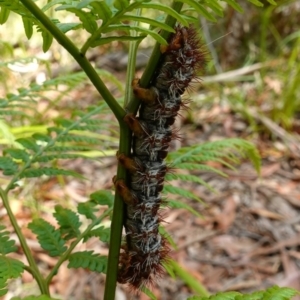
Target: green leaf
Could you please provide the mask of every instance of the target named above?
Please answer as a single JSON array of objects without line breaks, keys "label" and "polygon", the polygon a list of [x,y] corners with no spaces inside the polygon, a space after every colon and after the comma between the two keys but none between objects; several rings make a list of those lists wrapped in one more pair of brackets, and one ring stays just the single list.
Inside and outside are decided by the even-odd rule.
[{"label": "green leaf", "polygon": [[64,10],[72,12],[79,18],[82,23],[83,28],[87,30],[88,32],[92,34],[93,33],[97,30],[98,27],[96,22],[94,18],[91,14],[71,5],[63,5],[57,8],[56,7],[56,11]]},{"label": "green leaf", "polygon": [[115,0],[113,3],[113,5],[116,9],[120,11],[126,9],[129,5],[129,0]]},{"label": "green leaf", "polygon": [[102,273],[106,273],[107,267],[107,257],[99,255],[100,254],[93,254],[93,251],[81,251],[83,252],[78,252],[72,253],[69,257],[69,261],[68,268],[83,268],[88,269],[94,272]]},{"label": "green leaf", "polygon": [[5,278],[0,278],[0,297],[5,295],[8,291],[7,287],[6,289],[7,285],[7,279]]},{"label": "green leaf", "polygon": [[55,208],[55,213],[53,214],[57,221],[60,226],[59,231],[60,229],[61,235],[65,240],[68,240],[79,236],[80,235],[80,231],[79,229],[81,225],[81,223],[79,220],[79,216],[74,212],[69,209],[65,208],[64,208],[60,205],[56,205]]},{"label": "green leaf", "polygon": [[259,7],[263,7],[265,5],[263,3],[257,0],[247,0],[250,2]]},{"label": "green leaf", "polygon": [[72,176],[74,177],[83,179],[84,177],[76,172],[68,170],[65,170],[56,168],[42,167],[44,168],[39,168],[37,169],[31,168],[24,170],[20,176],[22,178],[28,178],[41,177],[42,175],[53,176],[61,175],[68,176]]},{"label": "green leaf", "polygon": [[207,188],[213,192],[215,191],[208,183],[203,180],[198,176],[187,174],[182,174],[170,173],[166,175],[165,180],[168,181],[173,180],[177,180],[193,182],[198,183],[205,186]]},{"label": "green leaf", "polygon": [[59,256],[63,254],[67,249],[65,245],[65,241],[61,237],[60,231],[43,219],[39,218],[38,218],[29,223],[28,227],[32,232],[36,234],[39,242],[42,248],[48,252],[50,256]]},{"label": "green leaf", "polygon": [[8,279],[13,278],[18,278],[23,273],[24,269],[24,264],[20,261],[15,259],[1,254],[0,257],[0,278]]},{"label": "green leaf", "polygon": [[81,23],[57,23],[56,26],[64,33],[65,33],[71,30],[76,30],[82,28],[82,27]]},{"label": "green leaf", "polygon": [[[274,286],[264,290],[255,292],[251,294],[242,294],[238,292],[230,291],[232,292],[220,292],[216,294],[209,297],[197,296],[189,297],[188,300],[287,300],[291,299],[296,295],[300,293],[295,290],[291,288],[287,288],[283,287]],[[171,261],[171,265],[176,268],[176,273],[178,267],[174,261]],[[201,294],[206,294],[199,290],[198,293]],[[179,275],[181,278],[181,270],[179,269]],[[185,276],[188,274],[182,274]]]},{"label": "green leaf", "polygon": [[44,12],[47,11],[47,10],[55,5],[60,4],[65,4],[66,2],[66,0],[53,0],[49,2],[42,8],[43,13]]},{"label": "green leaf", "polygon": [[[192,274],[181,267],[178,263],[173,260],[169,259],[168,264],[178,276],[179,277],[194,291],[199,294],[202,295],[208,296],[209,294],[207,290],[205,288]],[[222,300],[226,300],[226,298],[222,298]]]},{"label": "green leaf", "polygon": [[190,212],[196,216],[200,218],[202,218],[204,217],[200,214],[189,205],[181,201],[172,200],[168,200],[167,202],[169,207],[174,208],[181,208],[185,209]]},{"label": "green leaf", "polygon": [[53,36],[46,30],[42,30],[43,45],[42,49],[43,47],[43,52],[47,52],[49,49],[53,41]]},{"label": "green leaf", "polygon": [[180,23],[184,26],[188,26],[189,24],[183,16],[169,6],[158,3],[143,3],[138,7],[148,9],[150,8],[155,10],[159,10],[164,12],[169,15],[173,17]]},{"label": "green leaf", "polygon": [[159,232],[168,242],[176,251],[178,249],[176,244],[175,242],[170,235],[163,226],[160,225],[159,228]]},{"label": "green leaf", "polygon": [[274,5],[278,5],[277,4],[274,0],[267,0],[270,4]]},{"label": "green leaf", "polygon": [[200,202],[202,202],[202,200],[201,199],[191,192],[182,188],[177,187],[170,185],[164,185],[164,187],[163,191],[167,193],[170,193],[175,195],[182,196],[185,198],[190,198],[196,200]]},{"label": "green leaf", "polygon": [[197,12],[198,13],[203,16],[207,19],[213,22],[215,22],[217,21],[213,15],[206,10],[203,6],[204,5],[199,4],[197,1],[193,0],[178,0],[178,2],[181,2],[186,4],[194,8]]},{"label": "green leaf", "polygon": [[9,154],[12,158],[19,160],[22,160],[24,162],[28,162],[30,158],[29,154],[24,150],[22,149],[6,149],[2,152],[5,154]]},{"label": "green leaf", "polygon": [[113,37],[101,38],[100,39],[93,41],[95,42],[91,43],[91,47],[95,47],[109,43],[116,41],[139,41],[145,38],[145,36],[140,36],[136,37],[130,36],[111,36]]},{"label": "green leaf", "polygon": [[174,168],[179,169],[194,171],[197,170],[203,171],[216,173],[224,177],[227,177],[227,174],[211,166],[202,164],[197,164],[194,162],[190,162],[192,163],[185,162],[187,163],[176,163],[178,164],[174,165]]},{"label": "green leaf", "polygon": [[153,27],[157,27],[166,31],[174,33],[175,32],[174,28],[173,28],[166,24],[162,22],[158,21],[154,19],[144,17],[133,15],[124,15],[119,18],[120,22],[121,20],[125,21],[123,20],[129,21],[127,20],[140,22],[142,23],[146,23],[152,25]]},{"label": "green leaf", "polygon": [[22,16],[23,25],[24,27],[26,36],[28,40],[32,37],[33,31],[33,27],[34,23],[33,23],[32,19],[24,16]]},{"label": "green leaf", "polygon": [[81,135],[77,135],[69,134],[67,135],[58,137],[57,140],[57,141],[62,142],[74,142],[81,143],[94,144],[98,145],[99,143],[99,138],[97,138]]},{"label": "green leaf", "polygon": [[111,31],[120,30],[130,32],[130,30],[134,30],[143,34],[149,35],[153,37],[157,42],[163,45],[167,45],[168,44],[166,40],[159,35],[159,34],[152,30],[147,29],[140,27],[123,24],[121,25],[112,25],[107,28],[104,32],[106,33]]},{"label": "green leaf", "polygon": [[46,142],[48,143],[49,142],[52,140],[50,136],[45,134],[37,133],[33,134],[32,137],[36,140]]},{"label": "green leaf", "polygon": [[109,7],[106,3],[105,1],[96,1],[92,0],[91,2],[90,0],[90,4],[93,8],[94,13],[97,15],[98,15],[99,19],[103,20],[104,24],[105,23],[111,18],[112,14],[112,12]]},{"label": "green leaf", "polygon": [[69,159],[84,158],[88,158],[87,156],[79,154],[69,154],[57,153],[59,154],[47,155],[38,156],[32,161],[35,162],[47,162],[52,161],[56,159]]},{"label": "green leaf", "polygon": [[157,298],[152,292],[152,291],[145,286],[142,286],[141,289],[142,292],[149,297],[150,300],[157,300]]},{"label": "green leaf", "polygon": [[83,239],[84,242],[86,242],[89,238],[94,237],[98,237],[101,241],[105,243],[109,243],[110,237],[110,228],[105,228],[104,226],[100,226],[99,228],[93,229],[86,234]]},{"label": "green leaf", "polygon": [[241,13],[243,13],[243,10],[241,6],[234,0],[221,0],[227,3],[233,8],[237,11]]},{"label": "green leaf", "polygon": [[14,240],[10,240],[8,231],[5,231],[5,226],[1,225],[0,226],[0,254],[6,254],[10,253],[15,252],[17,251],[17,247],[15,246],[15,242]]},{"label": "green leaf", "polygon": [[35,152],[39,151],[40,149],[40,148],[37,144],[35,140],[32,138],[18,138],[20,139],[16,139],[16,143],[17,142],[23,146],[23,147],[27,149],[32,150]]},{"label": "green leaf", "polygon": [[18,169],[18,165],[9,157],[0,157],[0,170],[3,170],[3,174],[7,176],[12,175],[14,175],[16,173]]},{"label": "green leaf", "polygon": [[9,16],[10,12],[10,10],[5,7],[1,7],[0,18],[0,23],[1,25],[5,23],[7,20]]},{"label": "green leaf", "polygon": [[90,195],[90,199],[100,205],[107,205],[110,207],[112,207],[114,203],[114,196],[111,191],[107,190],[100,190],[95,192]]},{"label": "green leaf", "polygon": [[222,6],[217,2],[215,1],[206,1],[205,5],[208,7],[218,15],[218,16],[223,17],[224,15]]},{"label": "green leaf", "polygon": [[93,202],[89,201],[84,203],[79,203],[77,207],[77,210],[79,214],[83,215],[88,219],[95,220],[96,218],[95,214],[94,213],[98,211],[98,208],[95,208],[96,204]]}]

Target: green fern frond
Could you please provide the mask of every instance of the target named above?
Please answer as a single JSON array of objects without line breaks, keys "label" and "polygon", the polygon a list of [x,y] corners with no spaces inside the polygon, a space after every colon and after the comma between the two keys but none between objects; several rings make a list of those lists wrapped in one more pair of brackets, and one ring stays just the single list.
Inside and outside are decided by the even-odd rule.
[{"label": "green fern frond", "polygon": [[94,202],[88,201],[89,202],[80,203],[78,204],[77,209],[78,213],[85,216],[86,218],[91,220],[95,220],[96,218],[95,212],[99,211],[98,210],[98,208],[96,208],[96,204]]},{"label": "green fern frond", "polygon": [[84,158],[88,158],[90,157],[80,154],[68,154],[58,153],[60,154],[49,155],[45,155],[39,156],[32,160],[34,162],[44,162],[44,163],[53,161],[59,159],[69,159]]},{"label": "green fern frond", "polygon": [[86,145],[86,146],[75,145],[73,146],[52,146],[46,149],[44,149],[48,152],[52,152],[63,153],[70,152],[85,151],[89,151],[90,149],[91,148]]},{"label": "green fern frond", "polygon": [[79,214],[83,215],[87,218],[93,220],[97,218],[95,214],[98,210],[97,205],[108,205],[109,209],[113,207],[114,200],[114,196],[111,191],[105,190],[100,190],[96,192],[95,192],[90,195],[90,200],[86,202],[82,203],[81,203],[77,206],[77,210]]},{"label": "green fern frond", "polygon": [[163,189],[163,193],[168,193],[173,194],[178,196],[182,196],[184,198],[188,198],[196,200],[202,203],[204,202],[197,196],[193,193],[183,188],[170,185],[165,184]]},{"label": "green fern frond", "polygon": [[[189,272],[183,268],[175,261],[171,259],[167,262],[167,263],[169,267],[175,274],[181,278],[181,280],[185,282],[187,286],[188,286],[195,292],[201,295],[209,296],[208,295],[210,294],[208,292],[202,284]],[[221,299],[224,300],[225,300],[225,298]]]},{"label": "green fern frond", "polygon": [[31,137],[27,138],[22,138],[16,139],[16,142],[20,144],[25,148],[29,150],[32,150],[34,152],[38,152],[40,150],[40,146],[37,144],[35,139]]},{"label": "green fern frond", "polygon": [[188,300],[289,300],[293,298],[295,296],[300,294],[299,292],[291,288],[290,288],[275,286],[271,287],[266,290],[259,291],[249,294],[242,294],[238,292],[230,292],[218,293],[209,297],[205,297],[197,296],[189,297]]},{"label": "green fern frond", "polygon": [[108,205],[109,208],[113,207],[114,201],[114,196],[110,190],[100,190],[91,194],[90,197],[91,201],[92,201],[98,204],[99,205]]},{"label": "green fern frond", "polygon": [[12,158],[17,160],[21,160],[25,163],[29,161],[30,157],[28,153],[25,150],[21,149],[5,149],[3,152],[4,155],[8,155],[7,154]]},{"label": "green fern frond", "polygon": [[25,16],[29,18],[32,18],[32,16],[30,12],[22,5],[22,3],[16,0],[9,1],[5,0],[1,0],[0,3],[0,7],[4,7],[11,11],[12,11],[22,16]]},{"label": "green fern frond", "polygon": [[23,171],[21,175],[20,174],[20,178],[31,178],[40,177],[44,175],[51,176],[55,176],[59,175],[70,176],[83,179],[84,177],[80,174],[76,172],[69,170],[60,169],[56,168],[46,167],[41,167],[39,168],[29,168]]},{"label": "green fern frond", "polygon": [[0,278],[16,278],[20,277],[20,276],[24,270],[24,265],[22,262],[18,260],[4,255],[0,255]]},{"label": "green fern frond", "polygon": [[197,183],[205,186],[205,187],[213,192],[215,192],[215,191],[208,183],[203,180],[198,176],[193,175],[189,174],[182,174],[170,173],[166,175],[165,178],[166,181],[177,180]]},{"label": "green fern frond", "polygon": [[110,238],[110,228],[107,228],[103,226],[101,226],[88,232],[86,236],[85,234],[83,241],[86,242],[89,238],[94,237],[98,237],[102,242],[107,243],[109,242]]},{"label": "green fern frond", "polygon": [[234,0],[221,0],[225,2],[230,6],[237,11],[241,13],[243,13],[243,10],[241,6]]},{"label": "green fern frond", "polygon": [[99,255],[100,254],[93,254],[93,251],[84,251],[80,252],[76,252],[71,254],[69,258],[69,261],[68,268],[86,268],[92,271],[100,273],[106,273],[107,265],[107,257]]},{"label": "green fern frond", "polygon": [[[191,162],[189,163],[180,163],[176,164],[176,169],[186,170],[195,171],[203,171],[215,173],[221,176],[226,177],[227,177],[227,174],[221,171],[220,170],[208,165],[191,163]],[[195,162],[199,162],[201,161],[197,160],[197,157],[193,157],[188,160]],[[218,160],[218,162],[222,163],[222,161]],[[193,159],[194,158],[196,159]]]},{"label": "green fern frond", "polygon": [[[79,73],[68,74],[57,77],[56,78],[47,80],[41,84],[32,83],[28,88],[19,88],[17,93],[8,93],[5,99],[0,99],[0,115],[5,116],[21,116],[27,119],[33,118],[31,114],[36,113],[36,104],[45,92],[54,91],[63,94],[69,89],[77,88],[79,84],[85,83],[90,84],[90,83],[87,79],[87,75],[83,72],[77,72]],[[112,74],[108,71],[96,69],[98,75],[109,80],[116,85],[120,92],[123,92],[124,88],[122,83]],[[7,66],[7,65],[21,62],[24,63],[29,63],[35,60],[42,61],[33,57],[26,60],[22,59],[9,61],[4,63],[0,63],[0,65]],[[104,113],[104,108],[108,111],[107,104],[102,109]]]},{"label": "green fern frond", "polygon": [[6,229],[5,226],[1,225],[0,226],[0,254],[4,254],[3,255],[14,252],[18,249],[17,248],[15,245],[15,241],[14,240],[10,240],[9,236],[9,232],[4,229]]},{"label": "green fern frond", "polygon": [[68,240],[79,236],[80,235],[80,231],[79,229],[81,225],[81,223],[79,220],[79,216],[74,212],[69,209],[64,208],[60,205],[56,205],[55,208],[55,212],[53,215],[56,219],[59,225],[59,230],[64,240]]},{"label": "green fern frond", "polygon": [[8,291],[7,286],[7,279],[4,278],[0,278],[0,296],[4,296]]},{"label": "green fern frond", "polygon": [[42,248],[48,252],[50,256],[59,256],[63,254],[66,250],[67,248],[65,245],[65,240],[61,238],[61,235],[59,230],[54,228],[51,224],[44,220],[44,219],[39,218],[29,223],[28,227],[32,232],[36,234],[39,242]]},{"label": "green fern frond", "polygon": [[171,200],[166,200],[167,202],[168,207],[173,208],[178,208],[176,209],[182,208],[190,212],[196,216],[200,218],[204,217],[200,214],[189,205],[181,201]]},{"label": "green fern frond", "polygon": [[260,167],[260,160],[258,152],[256,148],[250,143],[241,139],[233,138],[219,141],[209,142],[198,145],[187,147],[182,148],[175,152],[170,153],[167,158],[175,167],[180,163],[192,161],[194,162],[197,161],[201,162],[206,161],[219,161],[216,159],[220,159],[224,163],[227,159],[229,162],[228,166],[232,163],[238,162],[243,157],[250,159],[254,166],[259,173]]},{"label": "green fern frond", "polygon": [[57,139],[58,142],[73,142],[80,143],[95,144],[99,144],[99,139],[92,137],[80,135],[68,134],[69,135],[62,136]]},{"label": "green fern frond", "polygon": [[155,31],[151,30],[136,26],[134,26],[126,24],[121,24],[123,25],[112,25],[110,26],[106,29],[103,31],[106,33],[113,31],[119,30],[127,32],[134,31],[138,33],[141,33],[141,36],[136,38],[138,40],[147,35],[149,35],[153,37],[157,42],[163,45],[167,45],[167,41],[163,38],[157,33]]},{"label": "green fern frond", "polygon": [[7,20],[9,16],[10,12],[10,10],[6,9],[8,8],[2,7],[0,13],[0,23],[1,25],[4,24]]},{"label": "green fern frond", "polygon": [[6,294],[8,290],[7,291],[6,285],[7,287],[7,283],[6,283],[8,279],[16,278],[20,277],[24,270],[24,264],[20,261],[1,254],[0,255],[0,296],[2,296]]},{"label": "green fern frond", "polygon": [[16,173],[18,169],[18,165],[9,157],[0,157],[0,170],[3,170],[3,175],[9,176],[14,174]]},{"label": "green fern frond", "polygon": [[182,2],[186,4],[190,7],[194,8],[196,12],[200,15],[204,17],[210,21],[215,22],[217,21],[213,15],[212,13],[208,12],[204,5],[200,4],[198,1],[192,0],[179,0],[177,1]]}]

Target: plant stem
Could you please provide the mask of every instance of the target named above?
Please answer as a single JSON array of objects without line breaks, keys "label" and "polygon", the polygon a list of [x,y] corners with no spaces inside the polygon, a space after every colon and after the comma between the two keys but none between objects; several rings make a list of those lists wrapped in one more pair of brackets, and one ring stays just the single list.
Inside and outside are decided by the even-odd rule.
[{"label": "plant stem", "polygon": [[68,259],[73,250],[76,246],[84,237],[89,231],[93,229],[94,226],[98,224],[106,217],[111,213],[112,209],[113,208],[110,208],[104,212],[100,217],[92,221],[92,223],[78,236],[76,240],[72,242],[70,246],[67,250],[59,259],[51,271],[48,275],[46,279],[47,284],[50,284],[51,281],[54,275],[55,276],[56,275],[58,270],[62,263]]},{"label": "plant stem", "polygon": [[[158,64],[161,57],[160,45],[161,44],[157,43],[156,44],[147,65],[145,70],[140,80],[139,85],[142,87],[147,88],[149,85],[152,79]],[[127,111],[131,112],[135,114],[136,114],[137,111],[140,104],[140,100],[134,97],[129,103],[127,107],[126,106]],[[176,23],[176,19],[169,15],[166,19],[166,24],[173,28],[174,27]],[[173,1],[172,8],[179,13],[181,11],[183,4],[182,2],[177,2]],[[161,33],[162,37],[167,40],[171,33],[163,30]]]},{"label": "plant stem", "polygon": [[9,217],[11,223],[17,235],[24,253],[26,257],[30,267],[30,269],[26,268],[33,276],[37,282],[39,286],[40,290],[42,294],[50,296],[49,290],[47,285],[38,268],[30,250],[26,242],[26,240],[21,230],[13,213],[9,204],[8,198],[6,193],[0,188],[0,196],[3,200],[3,204],[6,210]]},{"label": "plant stem", "polygon": [[[104,300],[110,300],[115,299],[115,292],[117,280],[118,271],[119,257],[121,242],[123,224],[124,212],[124,204],[123,200],[120,195],[116,192],[115,198],[114,207],[111,226],[111,236],[109,252],[107,272],[105,290],[104,296]],[[124,153],[125,155],[129,155],[131,147],[131,136],[132,134],[128,127],[124,121],[123,127],[121,124],[120,138],[119,153]],[[126,182],[126,171],[122,165],[118,164],[117,179],[124,179]]]},{"label": "plant stem", "polygon": [[[129,47],[128,64],[126,76],[125,90],[124,101],[124,107],[126,107],[130,99],[132,99],[133,95],[132,90],[132,81],[134,77],[135,73],[136,60],[138,47],[141,41],[133,41],[129,43]],[[132,36],[136,36],[138,35],[136,31],[132,30],[131,33]],[[140,16],[141,12],[141,9],[138,9],[136,15]],[[139,22],[135,21],[133,26],[138,26]]]},{"label": "plant stem", "polygon": [[73,43],[42,11],[32,0],[20,0],[23,4],[38,20],[66,50],[70,53],[80,66],[87,75],[95,87],[111,109],[119,122],[122,122],[125,112],[123,108],[119,104],[109,91],[101,79],[98,75],[96,71],[92,66],[83,53],[81,53],[77,47]]}]

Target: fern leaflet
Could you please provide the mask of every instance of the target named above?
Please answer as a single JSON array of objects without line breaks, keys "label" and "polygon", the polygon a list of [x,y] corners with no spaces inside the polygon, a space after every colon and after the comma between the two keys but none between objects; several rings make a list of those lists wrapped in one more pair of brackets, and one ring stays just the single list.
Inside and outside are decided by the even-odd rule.
[{"label": "fern leaflet", "polygon": [[84,251],[80,252],[76,252],[71,254],[69,258],[69,261],[68,268],[87,268],[92,271],[95,271],[101,273],[106,273],[107,265],[107,257],[103,256],[101,256],[98,254],[93,254],[93,251]]},{"label": "fern leaflet", "polygon": [[17,248],[15,245],[15,241],[9,239],[9,232],[7,231],[5,231],[5,226],[1,225],[0,226],[0,253],[4,255],[10,253],[14,252],[18,249]]},{"label": "fern leaflet", "polygon": [[23,273],[24,269],[24,265],[22,262],[4,255],[0,254],[0,296],[4,296],[7,292],[6,285],[7,280],[13,278],[18,278]]},{"label": "fern leaflet", "polygon": [[111,208],[113,206],[114,200],[114,196],[111,191],[107,190],[100,190],[96,192],[95,192],[90,195],[91,200],[95,202],[100,205],[107,205]]},{"label": "fern leaflet", "polygon": [[81,222],[79,220],[79,216],[74,212],[68,209],[64,208],[60,205],[56,205],[55,208],[55,213],[53,214],[57,221],[60,227],[59,228],[62,237],[66,240],[68,240],[79,236],[80,232],[79,227],[81,226]]},{"label": "fern leaflet", "polygon": [[85,242],[91,237],[97,237],[103,242],[108,243],[110,239],[110,228],[106,228],[103,226],[101,226],[88,232],[84,237],[83,241]]},{"label": "fern leaflet", "polygon": [[67,248],[65,245],[65,240],[61,238],[61,235],[59,230],[54,228],[51,224],[44,220],[44,219],[39,218],[29,223],[28,227],[32,232],[36,234],[39,242],[41,246],[44,250],[48,251],[50,256],[59,256],[63,254],[66,250]]},{"label": "fern leaflet", "polygon": [[88,219],[95,220],[96,218],[95,212],[99,211],[98,210],[98,208],[96,208],[96,203],[89,201],[88,202],[80,203],[78,204],[77,209],[78,213],[85,216]]},{"label": "fern leaflet", "polygon": [[293,289],[284,287],[272,286],[274,287],[271,287],[266,290],[258,291],[251,294],[244,294],[244,295],[238,292],[230,292],[218,293],[209,297],[204,297],[196,296],[190,297],[186,300],[287,300],[292,299],[295,295],[300,294],[300,293]]},{"label": "fern leaflet", "polygon": [[200,202],[202,202],[202,200],[197,196],[193,193],[189,191],[182,188],[170,185],[164,185],[163,193],[168,193],[184,197],[184,198],[188,198],[196,200]]}]

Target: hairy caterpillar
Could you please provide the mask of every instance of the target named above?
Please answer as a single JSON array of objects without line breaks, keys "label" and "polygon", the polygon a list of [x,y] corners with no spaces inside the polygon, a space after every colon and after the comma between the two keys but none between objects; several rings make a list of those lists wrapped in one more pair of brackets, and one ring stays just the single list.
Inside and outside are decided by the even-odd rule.
[{"label": "hairy caterpillar", "polygon": [[140,87],[137,79],[133,83],[133,90],[136,96],[142,101],[137,118],[130,114],[124,118],[133,133],[132,154],[130,158],[122,154],[118,154],[118,159],[130,173],[130,182],[127,186],[123,180],[115,180],[116,191],[121,194],[126,205],[125,220],[124,224],[126,231],[126,243],[120,255],[118,281],[129,284],[134,290],[152,283],[155,278],[163,272],[162,262],[168,258],[169,249],[166,239],[159,232],[159,225],[162,219],[158,211],[163,200],[160,194],[163,188],[164,178],[168,168],[163,160],[167,155],[170,142],[178,135],[171,129],[180,108],[187,104],[180,97],[188,87],[191,81],[197,77],[198,72],[203,69],[205,62],[205,53],[201,48],[201,42],[197,31],[193,26],[187,27],[176,25],[174,34],[170,37],[168,46],[161,48],[162,58],[150,87],[146,89]]}]

